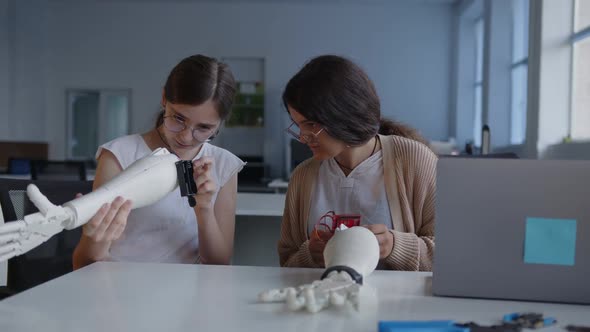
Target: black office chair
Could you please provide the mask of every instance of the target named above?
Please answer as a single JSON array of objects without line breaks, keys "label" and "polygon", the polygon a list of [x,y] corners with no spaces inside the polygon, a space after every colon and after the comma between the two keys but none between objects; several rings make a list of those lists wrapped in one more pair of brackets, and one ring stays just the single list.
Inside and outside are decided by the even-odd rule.
[{"label": "black office chair", "polygon": [[[7,287],[0,290],[0,298],[8,296],[30,288],[72,271],[72,255],[81,235],[81,227],[73,230],[64,231],[54,236],[44,243],[25,254],[12,258],[8,262],[8,272]],[[23,219],[24,216],[38,211],[26,194],[26,188],[29,183],[33,183],[37,185],[42,193],[54,204],[60,205],[75,198],[76,193],[89,193],[92,189],[92,182],[88,181],[36,181],[5,179],[0,179],[0,204],[5,222]]]},{"label": "black office chair", "polygon": [[10,157],[8,160],[7,174],[19,175],[23,175],[30,174],[31,170],[31,161],[30,159],[22,158],[15,158]]},{"label": "black office chair", "polygon": [[291,160],[290,158],[291,162],[289,171],[291,172],[302,162],[312,157],[313,153],[307,145],[300,142],[294,139],[290,139]]},{"label": "black office chair", "polygon": [[87,179],[86,174],[86,163],[83,161],[60,161],[38,160],[31,160],[31,180],[52,180],[73,181],[77,180],[84,181]]}]

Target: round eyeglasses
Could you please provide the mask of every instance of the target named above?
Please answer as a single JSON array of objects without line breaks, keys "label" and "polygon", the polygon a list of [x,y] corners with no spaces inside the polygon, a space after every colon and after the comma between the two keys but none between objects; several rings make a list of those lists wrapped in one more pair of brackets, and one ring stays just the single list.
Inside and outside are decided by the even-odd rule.
[{"label": "round eyeglasses", "polygon": [[163,123],[165,128],[175,133],[178,133],[190,128],[194,139],[200,142],[204,142],[208,140],[213,133],[215,128],[207,127],[195,127],[197,128],[188,127],[183,119],[178,116],[174,115],[163,116]]},{"label": "round eyeglasses", "polygon": [[314,122],[308,122],[302,123],[301,127],[294,121],[284,130],[297,140],[302,143],[308,143],[312,142],[317,139],[318,135],[326,128]]}]

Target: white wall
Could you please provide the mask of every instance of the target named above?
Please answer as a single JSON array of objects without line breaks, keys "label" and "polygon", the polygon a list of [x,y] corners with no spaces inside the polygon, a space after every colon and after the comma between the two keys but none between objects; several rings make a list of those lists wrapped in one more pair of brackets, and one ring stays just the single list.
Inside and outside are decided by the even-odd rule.
[{"label": "white wall", "polygon": [[47,5],[45,0],[34,0],[23,2],[8,0],[0,2],[0,24],[2,28],[0,34],[0,100],[0,114],[3,120],[0,126],[0,139],[7,140],[36,141],[46,141],[45,129],[46,107],[45,93],[46,49],[45,42]]},{"label": "white wall", "polygon": [[383,114],[411,124],[431,139],[447,139],[449,132],[451,41],[451,4],[447,2],[427,2],[401,1],[363,4],[326,2],[321,4],[308,2],[295,4],[287,1],[279,3],[139,2],[50,1],[38,0],[23,2],[4,0],[0,3],[0,90],[2,123],[0,127],[0,140],[49,140],[51,158],[60,159],[65,157],[65,88],[132,88],[132,131],[137,132],[149,129],[153,122],[165,78],[172,66],[185,56],[196,53],[202,53],[217,57],[232,56],[251,56],[265,58],[266,109],[267,113],[264,153],[267,160],[271,160],[273,175],[282,175],[284,139],[283,128],[287,121],[280,102],[280,95],[286,82],[310,57],[326,53],[333,53],[348,56],[365,68],[374,81],[381,97]]},{"label": "white wall", "polygon": [[310,57],[325,53],[344,54],[364,67],[375,82],[382,100],[383,113],[419,128],[430,139],[445,139],[448,135],[451,20],[451,5],[398,1],[387,4],[356,5],[347,3],[327,4],[214,3],[112,2],[99,3],[66,1],[60,2],[49,3],[48,38],[48,109],[52,115],[47,122],[51,158],[61,158],[64,154],[64,89],[75,87],[98,87],[129,88],[133,89],[132,131],[144,131],[152,125],[163,83],[171,67],[184,56],[200,52],[216,57],[233,56],[264,57],[266,65],[266,128],[265,159],[275,158],[271,166],[274,173],[283,171],[283,127],[286,123],[286,115],[280,103],[280,95],[286,82]]},{"label": "white wall", "polygon": [[[12,97],[14,93],[12,87],[13,76],[12,69],[13,68],[12,64],[13,58],[11,53],[14,48],[11,43],[11,29],[14,25],[11,21],[11,12],[13,1],[5,0],[1,0],[0,3],[0,119],[8,119],[9,109],[12,109],[13,102]],[[8,121],[0,121],[0,139],[10,136]]]}]

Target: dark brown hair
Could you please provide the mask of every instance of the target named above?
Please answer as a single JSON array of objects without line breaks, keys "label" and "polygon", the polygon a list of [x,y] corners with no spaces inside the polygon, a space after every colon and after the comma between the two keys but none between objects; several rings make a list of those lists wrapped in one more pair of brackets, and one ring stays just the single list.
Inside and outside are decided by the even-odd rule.
[{"label": "dark brown hair", "polygon": [[[179,62],[171,71],[166,81],[164,88],[164,96],[168,102],[178,104],[199,105],[211,99],[215,104],[218,114],[222,121],[229,117],[234,100],[236,91],[236,84],[232,73],[227,65],[213,58],[202,55],[194,55],[186,58]],[[164,112],[161,111],[156,121],[156,127],[159,127],[163,121]]]},{"label": "dark brown hair", "polygon": [[315,58],[308,62],[287,84],[282,97],[285,108],[289,106],[293,108],[307,119],[321,124],[331,136],[350,145],[360,145],[368,141],[377,134],[403,136],[426,144],[425,140],[414,129],[393,121],[381,118],[379,98],[373,83],[362,69],[351,61],[343,57],[332,55],[323,55]]}]

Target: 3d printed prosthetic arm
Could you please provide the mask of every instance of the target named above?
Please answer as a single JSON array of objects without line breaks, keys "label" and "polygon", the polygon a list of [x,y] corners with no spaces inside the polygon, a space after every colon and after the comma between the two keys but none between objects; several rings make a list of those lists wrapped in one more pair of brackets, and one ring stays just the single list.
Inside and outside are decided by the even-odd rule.
[{"label": "3d printed prosthetic arm", "polygon": [[72,229],[83,225],[91,219],[103,204],[113,201],[117,196],[121,196],[132,201],[134,209],[153,204],[178,187],[176,162],[180,159],[175,155],[170,153],[165,149],[157,149],[144,158],[138,160],[122,172],[93,192],[59,206],[52,204],[39,190],[35,185],[31,184],[27,187],[27,194],[29,198],[39,210],[40,212],[24,216],[24,219],[0,225],[0,261],[8,260],[12,257],[20,255],[36,247],[64,229]]},{"label": "3d printed prosthetic arm", "polygon": [[359,299],[359,291],[365,277],[372,273],[378,264],[379,256],[379,245],[374,234],[364,227],[354,227],[343,230],[337,230],[332,238],[327,242],[323,256],[327,267],[320,280],[296,288],[292,287],[281,289],[272,289],[259,294],[259,301],[264,302],[286,302],[289,310],[298,310],[304,308],[313,313],[317,312],[331,305],[340,306],[349,303],[358,309]]}]

